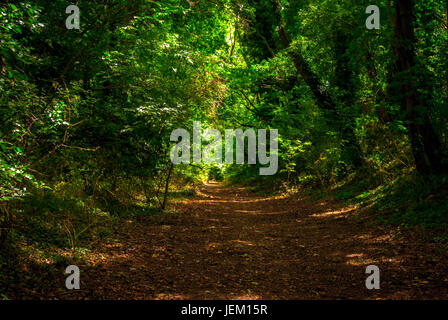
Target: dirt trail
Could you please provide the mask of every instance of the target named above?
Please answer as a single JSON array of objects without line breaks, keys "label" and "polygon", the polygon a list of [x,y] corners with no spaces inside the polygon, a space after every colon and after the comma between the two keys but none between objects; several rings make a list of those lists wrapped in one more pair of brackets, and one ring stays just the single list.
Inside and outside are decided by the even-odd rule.
[{"label": "dirt trail", "polygon": [[[87,269],[82,276],[83,289],[69,294],[72,298],[105,299],[384,299],[395,299],[448,298],[447,259],[443,257],[436,245],[421,242],[413,234],[397,237],[392,230],[369,225],[364,221],[355,218],[357,212],[334,201],[315,202],[305,199],[265,198],[248,193],[241,189],[229,189],[216,184],[208,184],[203,187],[198,197],[172,204],[179,214],[160,217],[148,217],[128,224],[123,228],[129,232],[116,243],[110,244],[102,249],[103,258],[101,263]],[[365,269],[368,264],[376,264],[381,269],[381,290],[367,290],[365,286]]]}]

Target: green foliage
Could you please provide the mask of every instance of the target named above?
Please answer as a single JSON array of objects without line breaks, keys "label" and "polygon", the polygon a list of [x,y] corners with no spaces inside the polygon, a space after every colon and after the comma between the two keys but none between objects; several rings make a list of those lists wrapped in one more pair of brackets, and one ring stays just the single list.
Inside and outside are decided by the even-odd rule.
[{"label": "green foliage", "polygon": [[446,201],[448,194],[448,189],[447,178],[438,176],[422,177],[410,175],[398,178],[389,184],[361,194],[356,199],[365,204],[370,203],[373,210],[382,213],[379,217],[379,221],[412,228],[418,226],[442,235],[447,233],[448,229],[448,209]]},{"label": "green foliage", "polygon": [[[174,168],[168,190],[177,198],[192,196],[200,181],[215,180],[266,190],[294,189],[307,186],[326,193],[334,191],[336,198],[347,200],[355,198],[383,212],[386,221],[405,225],[446,226],[445,181],[447,160],[448,108],[448,43],[446,1],[414,1],[411,24],[413,33],[405,39],[394,22],[395,10],[390,1],[381,0],[381,30],[365,30],[365,9],[371,2],[350,0],[262,1],[233,0],[203,1],[166,0],[160,1],[77,1],[81,14],[81,30],[68,30],[65,26],[67,1],[10,1],[0,5],[0,247],[21,251],[20,247],[42,257],[50,254],[57,261],[58,250],[72,250],[72,256],[81,255],[98,240],[111,234],[115,220],[160,212],[170,165],[171,132],[177,128],[191,128],[193,121],[201,120],[204,126],[221,129],[258,128],[279,130],[279,171],[275,176],[260,177],[258,165],[181,165]],[[418,159],[428,160],[435,148],[441,166],[432,165],[431,175],[418,176]],[[397,52],[411,46],[410,57]],[[400,72],[399,66],[410,66]]]}]

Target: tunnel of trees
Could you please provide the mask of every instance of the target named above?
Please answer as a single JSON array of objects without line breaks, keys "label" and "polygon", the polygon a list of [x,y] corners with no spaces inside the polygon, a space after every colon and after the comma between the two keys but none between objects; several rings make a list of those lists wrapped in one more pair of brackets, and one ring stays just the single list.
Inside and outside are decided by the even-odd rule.
[{"label": "tunnel of trees", "polygon": [[[167,0],[115,0],[75,1],[80,11],[80,28],[67,29],[67,1],[21,1],[0,3],[0,248],[0,293],[7,292],[8,274],[17,272],[19,263],[35,248],[41,253],[52,248],[80,249],[93,238],[105,237],[111,233],[113,221],[136,213],[152,215],[167,207],[171,198],[190,195],[200,181],[215,180],[234,185],[248,185],[273,193],[296,189],[369,205],[394,223],[407,226],[417,225],[444,232],[439,238],[447,243],[448,103],[448,4],[446,0],[379,0],[375,3],[380,9],[380,29],[366,29],[366,9],[373,1],[341,0],[213,0],[209,1]],[[259,165],[172,165],[170,158],[170,135],[175,128],[192,129],[193,121],[201,121],[203,128],[277,129],[279,134],[279,169],[274,176],[259,176]]]}]

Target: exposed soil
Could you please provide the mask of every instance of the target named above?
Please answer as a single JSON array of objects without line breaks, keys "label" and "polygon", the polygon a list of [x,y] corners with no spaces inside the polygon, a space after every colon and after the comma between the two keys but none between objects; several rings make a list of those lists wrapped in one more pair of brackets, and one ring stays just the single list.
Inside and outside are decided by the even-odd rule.
[{"label": "exposed soil", "polygon": [[[448,256],[439,245],[421,241],[420,237],[413,233],[397,234],[396,229],[383,227],[370,223],[371,219],[360,219],[357,209],[344,207],[342,203],[335,201],[314,201],[305,198],[263,197],[248,193],[244,189],[226,188],[217,184],[209,184],[202,187],[199,197],[171,204],[178,213],[159,217],[147,217],[128,223],[122,227],[126,231],[119,242],[110,243],[100,250],[102,258],[94,262],[94,267],[81,266],[81,290],[66,291],[63,298],[76,299],[285,299],[448,299]],[[367,275],[365,271],[369,264],[377,265],[381,271],[381,289],[368,291],[365,286]]]}]

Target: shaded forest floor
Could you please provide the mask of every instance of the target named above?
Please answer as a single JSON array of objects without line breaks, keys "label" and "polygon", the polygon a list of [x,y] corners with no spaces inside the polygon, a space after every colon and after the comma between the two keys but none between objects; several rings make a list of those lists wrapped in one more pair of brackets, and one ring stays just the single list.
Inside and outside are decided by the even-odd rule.
[{"label": "shaded forest floor", "polygon": [[[339,201],[315,201],[305,198],[263,197],[252,194],[241,188],[232,189],[216,184],[204,185],[196,197],[171,204],[176,213],[159,216],[142,217],[124,224],[117,240],[107,243],[95,253],[97,257],[85,265],[79,265],[81,272],[81,290],[67,291],[64,287],[51,294],[46,298],[83,299],[433,299],[448,298],[448,259],[439,245],[421,241],[420,237],[415,233],[397,234],[395,229],[383,227],[370,223],[371,219],[357,215],[357,209],[343,206]],[[366,265],[376,264],[381,269],[381,290],[369,290],[365,289]]]}]

